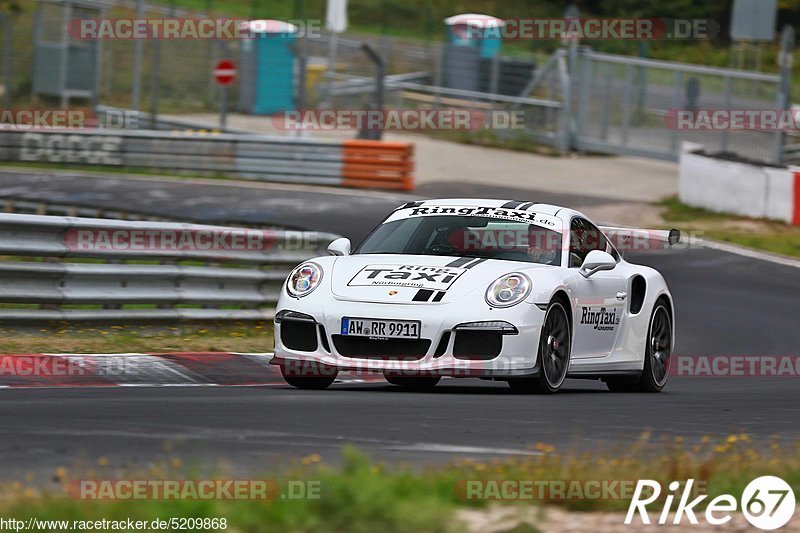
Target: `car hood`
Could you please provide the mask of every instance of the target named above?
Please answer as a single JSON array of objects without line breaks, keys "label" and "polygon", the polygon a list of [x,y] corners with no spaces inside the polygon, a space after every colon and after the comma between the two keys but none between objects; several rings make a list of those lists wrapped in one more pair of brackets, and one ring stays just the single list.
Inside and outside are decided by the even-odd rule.
[{"label": "car hood", "polygon": [[474,291],[485,291],[490,282],[509,272],[524,271],[530,275],[532,271],[554,268],[549,266],[514,261],[423,255],[380,255],[366,254],[338,257],[333,266],[331,289],[334,297],[352,301],[401,304],[425,304],[448,303]]}]

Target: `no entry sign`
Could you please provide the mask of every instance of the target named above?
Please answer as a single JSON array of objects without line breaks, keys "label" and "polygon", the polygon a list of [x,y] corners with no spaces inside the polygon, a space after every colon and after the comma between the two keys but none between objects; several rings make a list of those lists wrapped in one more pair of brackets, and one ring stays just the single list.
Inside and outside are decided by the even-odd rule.
[{"label": "no entry sign", "polygon": [[231,59],[221,59],[216,65],[213,72],[214,78],[219,85],[226,86],[231,84],[235,80],[237,73],[236,65]]}]

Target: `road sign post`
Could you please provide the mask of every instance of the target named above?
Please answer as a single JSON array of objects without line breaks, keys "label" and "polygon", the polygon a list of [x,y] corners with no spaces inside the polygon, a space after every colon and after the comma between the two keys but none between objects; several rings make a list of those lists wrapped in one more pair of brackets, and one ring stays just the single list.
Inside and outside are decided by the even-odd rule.
[{"label": "road sign post", "polygon": [[237,75],[237,71],[235,63],[231,60],[226,58],[218,61],[214,69],[213,73],[215,81],[221,86],[220,125],[220,130],[224,131],[226,129],[228,97],[227,90],[228,86],[233,83]]}]

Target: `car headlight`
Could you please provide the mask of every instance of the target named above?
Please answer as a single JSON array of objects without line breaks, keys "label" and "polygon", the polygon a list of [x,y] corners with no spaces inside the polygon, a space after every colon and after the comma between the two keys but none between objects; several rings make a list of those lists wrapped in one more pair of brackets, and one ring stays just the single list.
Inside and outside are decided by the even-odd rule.
[{"label": "car headlight", "polygon": [[306,262],[295,268],[290,274],[288,278],[286,287],[289,295],[299,298],[307,295],[313,291],[319,284],[322,278],[323,274],[322,268],[318,264],[311,262]]},{"label": "car headlight", "polygon": [[494,307],[504,308],[513,306],[524,300],[530,293],[532,289],[532,283],[529,277],[521,273],[515,272],[503,276],[494,281],[487,289],[485,297],[488,304]]}]

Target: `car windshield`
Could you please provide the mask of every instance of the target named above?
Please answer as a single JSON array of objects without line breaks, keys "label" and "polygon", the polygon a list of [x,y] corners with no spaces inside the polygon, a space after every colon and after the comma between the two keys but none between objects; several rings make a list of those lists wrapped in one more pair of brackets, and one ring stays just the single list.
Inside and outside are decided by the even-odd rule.
[{"label": "car windshield", "polygon": [[559,232],[536,225],[499,218],[468,216],[424,216],[395,220],[381,225],[353,252],[357,254],[388,254],[433,255],[498,259],[559,266],[561,262],[562,236]]}]

